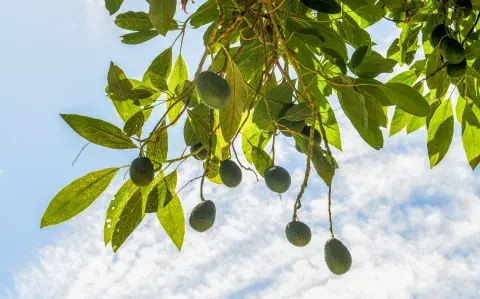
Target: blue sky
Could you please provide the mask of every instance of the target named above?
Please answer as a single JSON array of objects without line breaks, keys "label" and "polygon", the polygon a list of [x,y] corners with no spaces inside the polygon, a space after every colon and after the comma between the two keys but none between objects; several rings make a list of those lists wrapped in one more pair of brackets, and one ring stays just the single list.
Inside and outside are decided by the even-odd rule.
[{"label": "blue sky", "polygon": [[[335,182],[336,214],[339,235],[349,245],[355,260],[351,274],[341,278],[330,276],[323,263],[322,247],[327,235],[325,188],[317,178],[312,181],[305,197],[304,219],[310,223],[314,234],[311,245],[304,249],[291,248],[284,240],[283,229],[290,216],[293,196],[297,189],[289,191],[282,202],[246,173],[245,184],[235,192],[211,185],[206,188],[207,194],[218,199],[220,212],[215,229],[205,235],[195,234],[188,228],[184,250],[179,254],[164,236],[154,218],[148,218],[116,256],[101,244],[104,209],[120,184],[119,178],[94,205],[70,223],[43,230],[39,229],[40,218],[50,199],[66,184],[90,171],[127,163],[137,155],[134,151],[113,151],[90,145],[73,167],[71,163],[84,143],[61,119],[58,113],[75,113],[101,118],[121,126],[120,119],[104,94],[108,65],[111,60],[120,65],[129,77],[140,78],[152,59],[171,43],[172,38],[157,38],[140,46],[127,46],[120,43],[120,32],[104,8],[101,0],[4,1],[0,26],[4,29],[0,51],[1,110],[0,117],[3,145],[0,149],[0,208],[3,212],[0,223],[0,298],[131,298],[181,298],[281,298],[298,293],[304,298],[318,298],[322,295],[338,298],[420,298],[471,298],[480,293],[480,223],[477,216],[480,209],[479,173],[469,170],[459,138],[454,141],[451,151],[438,168],[429,171],[424,130],[407,137],[404,133],[387,140],[384,151],[376,152],[364,144],[339,112],[345,151],[337,154],[342,167]],[[292,174],[294,187],[299,187],[304,160],[291,149],[288,139],[279,141],[278,158]],[[190,70],[196,69],[202,35],[190,34],[184,47],[184,54]],[[395,36],[389,34],[395,29],[387,22],[372,29],[372,35],[381,40],[377,50],[383,53]],[[192,186],[181,193],[185,213],[189,212],[198,200],[197,186]],[[183,183],[200,172],[199,165],[189,161],[182,169],[186,175],[180,179]],[[142,2],[127,1],[124,10],[146,9]],[[178,151],[182,145],[171,139],[172,151]],[[170,134],[181,140],[180,128]]]}]

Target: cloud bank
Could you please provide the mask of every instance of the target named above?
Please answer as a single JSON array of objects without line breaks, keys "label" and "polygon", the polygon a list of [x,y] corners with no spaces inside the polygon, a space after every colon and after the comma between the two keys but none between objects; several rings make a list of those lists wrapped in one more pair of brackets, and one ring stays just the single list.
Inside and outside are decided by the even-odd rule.
[{"label": "cloud bank", "polygon": [[[97,203],[74,220],[68,233],[38,252],[38,261],[25,267],[15,275],[15,286],[7,292],[7,298],[47,298],[51,299],[112,298],[189,298],[428,298],[476,298],[480,292],[480,195],[477,175],[473,175],[466,162],[460,140],[456,139],[445,159],[438,167],[430,171],[425,146],[425,131],[407,137],[401,135],[386,140],[386,148],[377,152],[365,145],[345,119],[340,118],[345,151],[336,155],[340,168],[334,181],[333,204],[335,234],[349,247],[353,257],[353,265],[350,272],[340,277],[330,274],[323,260],[323,244],[329,238],[326,187],[317,177],[311,180],[303,201],[300,219],[310,225],[313,235],[311,243],[306,248],[297,248],[290,245],[284,236],[284,228],[291,218],[294,198],[299,189],[303,174],[304,158],[295,152],[285,138],[279,138],[278,162],[292,172],[292,188],[280,198],[268,190],[262,181],[256,182],[251,174],[244,172],[244,183],[235,189],[208,184],[205,195],[217,204],[217,219],[213,228],[202,235],[187,228],[183,250],[179,253],[162,230],[154,215],[149,215],[116,255],[102,244],[102,232],[105,209],[115,190],[109,190]],[[180,195],[187,217],[199,198],[198,183],[184,189]],[[200,172],[200,164],[194,161],[185,164],[181,171],[180,186]]]}]

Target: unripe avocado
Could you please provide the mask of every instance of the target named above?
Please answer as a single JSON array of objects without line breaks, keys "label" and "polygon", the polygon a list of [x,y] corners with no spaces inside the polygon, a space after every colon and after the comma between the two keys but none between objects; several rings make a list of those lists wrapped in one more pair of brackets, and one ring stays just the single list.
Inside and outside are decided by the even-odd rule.
[{"label": "unripe avocado", "polygon": [[202,102],[209,107],[215,109],[221,109],[227,106],[230,100],[231,96],[231,89],[226,80],[220,76],[213,72],[209,71],[204,71],[198,76],[197,81],[197,91],[201,102]]},{"label": "unripe avocado", "polygon": [[442,47],[444,55],[447,61],[454,64],[458,64],[462,62],[462,61],[465,57],[465,51],[462,45],[457,40],[448,37],[444,39],[444,41]]},{"label": "unripe avocado", "polygon": [[433,30],[430,36],[430,44],[435,48],[441,41],[443,39],[448,36],[448,34],[447,27],[443,24],[439,24],[441,25],[437,25]]},{"label": "unripe avocado", "polygon": [[472,4],[471,0],[457,0],[454,8],[460,10],[462,17],[465,18],[469,17],[471,15],[473,7]]},{"label": "unripe avocado", "polygon": [[189,218],[189,224],[195,231],[200,232],[204,232],[211,228],[215,222],[216,214],[216,210],[215,206],[213,202],[209,200],[203,201],[196,205],[192,211]]},{"label": "unripe avocado", "polygon": [[265,182],[268,188],[272,191],[278,193],[282,193],[286,192],[289,188],[291,184],[291,179],[290,175],[287,170],[281,167],[277,166],[271,166],[265,170],[264,175]]},{"label": "unripe avocado", "polygon": [[149,158],[145,157],[139,157],[132,161],[130,168],[130,177],[133,183],[137,186],[143,187],[148,185],[154,178],[154,167],[152,163]]},{"label": "unripe avocado", "polygon": [[[198,160],[204,160],[208,157],[208,153],[207,149],[204,148],[197,153],[198,154],[193,155],[194,158]],[[198,143],[190,147],[190,153],[194,153],[195,152],[199,149],[203,147],[202,143]]]},{"label": "unripe avocado", "polygon": [[325,244],[324,249],[325,259],[327,266],[332,273],[336,275],[341,275],[346,273],[350,268],[352,263],[352,259],[351,255],[349,251],[342,242],[332,236]]},{"label": "unripe avocado", "polygon": [[290,121],[283,118],[281,118],[278,122],[278,127],[280,131],[284,136],[288,137],[292,137],[293,135],[291,131],[299,133],[301,133],[302,130],[306,122],[302,121]]},{"label": "unripe avocado", "polygon": [[455,78],[461,77],[466,73],[467,67],[467,62],[465,58],[461,63],[457,64],[448,63],[446,67],[447,73],[450,77]]},{"label": "unripe avocado", "polygon": [[[302,131],[301,134],[307,137],[307,139],[311,137],[310,136],[311,126],[305,126]],[[315,128],[314,135],[314,141],[318,143],[321,143],[322,139],[320,132]]]},{"label": "unripe avocado", "polygon": [[341,6],[334,0],[301,0],[302,3],[306,6],[312,9],[322,13],[331,14],[337,14],[341,12]]},{"label": "unripe avocado", "polygon": [[240,168],[234,161],[230,160],[224,160],[221,164],[219,170],[220,177],[222,181],[226,186],[231,188],[235,187],[239,185],[242,179],[242,172]]},{"label": "unripe avocado", "polygon": [[298,247],[302,247],[307,245],[310,241],[312,236],[310,228],[304,223],[299,221],[293,221],[289,223],[288,223],[286,227],[285,232],[287,238],[290,243]]}]

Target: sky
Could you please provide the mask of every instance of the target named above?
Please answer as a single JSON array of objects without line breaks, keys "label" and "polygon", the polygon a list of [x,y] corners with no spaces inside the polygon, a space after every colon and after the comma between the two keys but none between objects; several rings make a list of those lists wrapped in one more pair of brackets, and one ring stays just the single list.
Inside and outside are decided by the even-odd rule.
[{"label": "sky", "polygon": [[[0,100],[0,126],[3,142],[0,152],[0,245],[0,298],[38,299],[127,298],[331,298],[477,298],[480,293],[480,173],[471,171],[466,161],[457,124],[453,143],[445,159],[433,170],[429,170],[425,129],[409,135],[402,133],[386,139],[384,150],[375,151],[363,142],[340,110],[335,113],[340,123],[344,150],[334,152],[340,167],[333,182],[333,205],[335,234],[349,248],[353,258],[352,270],[343,276],[332,276],[323,261],[323,246],[328,237],[327,190],[322,181],[314,175],[304,196],[300,219],[311,227],[313,236],[308,247],[297,248],[290,245],[284,235],[285,225],[290,221],[294,199],[303,179],[304,158],[293,149],[293,141],[281,136],[276,148],[277,164],[284,166],[292,174],[292,187],[281,199],[245,171],[243,184],[234,190],[208,183],[204,194],[217,205],[217,219],[213,228],[204,234],[195,233],[188,225],[182,251],[178,252],[161,228],[153,214],[148,216],[116,254],[103,245],[103,225],[105,209],[121,183],[120,175],[92,206],[67,223],[40,230],[40,219],[51,198],[65,185],[90,171],[127,164],[138,154],[134,151],[115,151],[90,145],[73,167],[71,163],[85,142],[61,120],[59,113],[74,113],[100,118],[121,126],[121,121],[104,92],[109,62],[113,61],[122,67],[129,77],[140,78],[154,57],[171,44],[173,37],[157,38],[139,46],[128,46],[120,43],[119,36],[123,33],[113,23],[101,0],[2,1],[0,27],[4,28],[0,50]],[[380,41],[375,49],[384,54],[398,31],[389,23],[383,22],[370,29],[373,38]],[[183,55],[192,74],[198,63],[198,45],[202,45],[201,34],[187,34]],[[199,184],[191,184],[179,194],[187,217],[199,199]],[[201,173],[200,164],[195,160],[182,164],[179,186]],[[170,144],[172,158],[182,147],[180,126],[171,133]],[[146,4],[127,0],[122,10],[146,10]],[[151,115],[153,120],[161,115],[160,110]]]}]

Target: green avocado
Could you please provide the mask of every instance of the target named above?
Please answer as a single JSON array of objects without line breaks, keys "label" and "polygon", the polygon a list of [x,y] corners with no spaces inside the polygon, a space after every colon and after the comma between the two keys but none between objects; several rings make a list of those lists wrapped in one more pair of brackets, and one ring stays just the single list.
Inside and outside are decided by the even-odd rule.
[{"label": "green avocado", "polygon": [[242,172],[240,168],[234,161],[230,160],[224,160],[221,164],[219,170],[220,177],[222,181],[226,186],[231,188],[235,187],[239,185],[242,179]]},{"label": "green avocado", "polygon": [[280,131],[283,135],[287,137],[291,137],[293,136],[292,131],[294,132],[301,133],[303,128],[305,125],[305,121],[290,121],[283,118],[278,121],[278,127]]},{"label": "green avocado", "polygon": [[433,30],[430,35],[430,42],[431,46],[435,48],[441,41],[443,39],[448,36],[448,31],[451,31],[443,24],[439,24],[441,25],[437,25]]},{"label": "green avocado", "polygon": [[189,224],[195,231],[200,232],[204,232],[211,228],[215,222],[216,214],[216,210],[215,206],[213,202],[209,200],[203,201],[196,205],[192,211],[189,218]]},{"label": "green avocado", "polygon": [[444,56],[448,62],[455,64],[458,64],[462,62],[462,61],[465,57],[465,51],[462,45],[457,40],[447,37],[449,38],[445,38],[442,47]]},{"label": "green avocado", "polygon": [[271,166],[265,170],[264,175],[265,182],[268,188],[272,191],[278,193],[282,193],[286,192],[289,188],[291,184],[291,179],[290,175],[287,170],[281,167],[277,166]]},{"label": "green avocado", "polygon": [[457,64],[448,63],[446,67],[447,73],[450,77],[455,78],[461,77],[466,73],[467,67],[467,62],[465,58],[461,63]]},{"label": "green avocado", "polygon": [[304,223],[299,221],[293,221],[289,223],[288,223],[286,227],[285,232],[287,238],[290,243],[298,247],[302,247],[307,245],[310,241],[312,236],[310,228]]},{"label": "green avocado", "polygon": [[231,96],[231,89],[226,80],[220,76],[213,72],[209,71],[204,71],[198,76],[197,81],[197,90],[200,101],[209,107],[215,109],[221,109],[227,106],[230,100]]},{"label": "green avocado", "polygon": [[[320,143],[322,142],[322,138],[320,133],[315,127],[314,136],[314,141],[318,143]],[[311,126],[305,126],[302,131],[301,134],[308,138],[309,140],[310,136]]]},{"label": "green avocado", "polygon": [[140,157],[133,160],[131,164],[129,172],[130,172],[130,177],[133,183],[137,186],[143,187],[148,185],[154,178],[154,167],[150,159],[146,157]]},{"label": "green avocado", "polygon": [[352,264],[352,259],[351,255],[349,251],[342,242],[332,236],[325,244],[324,249],[325,259],[327,266],[332,273],[336,275],[341,275],[346,273],[350,268]]},{"label": "green avocado", "polygon": [[463,18],[467,18],[471,15],[473,7],[472,4],[471,0],[457,0],[455,5],[455,9],[459,11],[460,11],[461,15]]},{"label": "green avocado", "polygon": [[[203,149],[198,152],[198,153],[193,155],[195,159],[200,160],[204,160],[208,157],[208,153],[207,149],[203,148]],[[202,143],[198,143],[190,147],[190,153],[194,153],[195,152],[199,149],[203,147]]]},{"label": "green avocado", "polygon": [[302,3],[309,8],[317,11],[322,13],[331,14],[337,14],[341,12],[341,6],[334,0],[301,0]]}]

